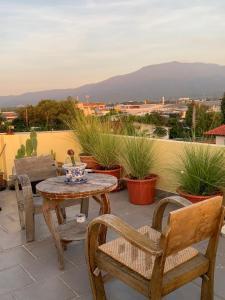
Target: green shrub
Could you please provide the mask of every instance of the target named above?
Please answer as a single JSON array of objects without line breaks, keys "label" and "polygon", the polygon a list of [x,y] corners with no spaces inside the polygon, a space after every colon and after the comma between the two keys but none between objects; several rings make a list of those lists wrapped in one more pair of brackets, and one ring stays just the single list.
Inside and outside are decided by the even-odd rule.
[{"label": "green shrub", "polygon": [[124,139],[123,146],[120,152],[120,162],[124,169],[126,173],[130,178],[137,179],[145,179],[150,173],[155,161],[154,148],[153,141],[142,137],[136,137],[128,138]]},{"label": "green shrub", "polygon": [[92,150],[94,146],[96,143],[96,135],[99,130],[100,126],[99,125],[99,121],[95,118],[90,116],[86,117],[82,114],[80,113],[69,125],[69,126],[74,132],[75,137],[79,143],[82,149],[82,154],[87,155],[93,155]]},{"label": "green shrub", "polygon": [[187,193],[195,195],[212,195],[225,186],[225,151],[222,149],[213,149],[210,147],[200,146],[196,147],[196,146],[187,146],[182,154],[180,155],[176,166],[173,170],[180,186],[181,190]]},{"label": "green shrub", "polygon": [[118,166],[118,148],[119,138],[115,136],[112,132],[111,122],[105,121],[107,122],[99,122],[98,127],[99,125],[99,129],[95,132],[95,142],[92,147],[91,152],[95,158],[98,163],[105,169],[113,169],[117,164]]}]

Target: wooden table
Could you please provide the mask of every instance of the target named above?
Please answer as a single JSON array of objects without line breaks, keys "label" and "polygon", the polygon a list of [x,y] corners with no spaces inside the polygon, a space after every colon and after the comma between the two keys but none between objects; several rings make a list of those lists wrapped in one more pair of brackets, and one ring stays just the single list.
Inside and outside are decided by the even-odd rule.
[{"label": "wooden table", "polygon": [[[78,240],[81,240],[85,238],[88,221],[81,223],[77,223],[76,220],[65,223],[60,208],[60,203],[63,201],[69,201],[69,199],[78,199],[78,204],[80,199],[82,199],[81,212],[87,212],[88,208],[88,199],[91,197],[100,204],[100,209],[99,214],[106,214],[110,213],[110,202],[107,194],[117,187],[117,178],[113,176],[101,174],[96,174],[92,173],[87,175],[87,182],[80,184],[69,184],[65,183],[65,176],[60,176],[48,179],[37,184],[36,187],[37,191],[43,196],[43,204],[42,208],[44,217],[47,225],[53,237],[58,254],[60,269],[64,269],[64,264],[63,251],[66,247],[67,243]],[[51,209],[55,209],[59,225],[57,228],[52,220]],[[105,240],[106,229],[102,227],[101,239]]]}]

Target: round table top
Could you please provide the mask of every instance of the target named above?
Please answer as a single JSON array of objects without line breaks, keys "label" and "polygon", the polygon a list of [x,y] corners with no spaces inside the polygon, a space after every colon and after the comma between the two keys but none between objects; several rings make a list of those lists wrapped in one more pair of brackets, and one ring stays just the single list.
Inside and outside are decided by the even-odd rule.
[{"label": "round table top", "polygon": [[79,184],[71,184],[65,183],[66,176],[60,176],[47,179],[41,182],[36,185],[36,190],[42,194],[45,198],[52,199],[58,199],[79,198],[91,196],[101,194],[107,193],[111,191],[117,187],[117,178],[113,176],[109,175],[92,173],[88,173],[87,176],[87,182]]}]

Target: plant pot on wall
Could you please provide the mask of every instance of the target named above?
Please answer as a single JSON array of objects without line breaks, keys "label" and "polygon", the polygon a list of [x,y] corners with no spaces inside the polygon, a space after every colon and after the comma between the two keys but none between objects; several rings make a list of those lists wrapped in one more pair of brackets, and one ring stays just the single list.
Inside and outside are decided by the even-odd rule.
[{"label": "plant pot on wall", "polygon": [[225,187],[225,154],[224,149],[215,148],[215,149],[208,145],[198,145],[190,144],[185,147],[182,153],[178,158],[177,162],[174,160],[175,169],[173,166],[172,171],[176,177],[178,185],[177,193],[181,196],[187,199],[193,203],[199,202],[219,195],[223,195],[222,191]]},{"label": "plant pot on wall", "polygon": [[116,188],[112,191],[116,192],[119,191],[123,189],[123,186],[121,182],[122,168],[121,166],[115,166],[115,168],[108,170],[107,170],[103,168],[102,169],[100,165],[98,168],[93,171],[96,173],[98,173],[108,175],[115,176],[118,180],[118,184],[117,188]]},{"label": "plant pot on wall", "polygon": [[4,178],[4,172],[0,172],[0,191],[1,191],[5,189],[6,189],[7,185],[7,182]]},{"label": "plant pot on wall", "polygon": [[212,195],[208,195],[204,196],[202,195],[195,195],[189,194],[181,190],[183,189],[179,188],[178,187],[177,192],[181,197],[185,198],[193,203],[195,203],[203,201],[216,196],[223,196],[223,193],[219,191],[216,193]]},{"label": "plant pot on wall", "polygon": [[90,155],[86,155],[81,153],[79,156],[80,156],[80,160],[82,163],[86,163],[87,164],[86,168],[89,169],[96,169],[100,166],[99,165],[95,159],[94,156]]},{"label": "plant pot on wall", "polygon": [[155,162],[155,157],[153,141],[142,137],[134,137],[125,139],[122,145],[120,153],[120,160],[123,167],[125,171],[126,177],[123,179],[126,181],[130,202],[134,204],[144,205],[147,204],[152,204],[154,201],[155,192],[158,176],[152,173],[152,169]]},{"label": "plant pot on wall", "polygon": [[156,185],[158,177],[157,175],[153,174],[151,174],[145,179],[140,180],[136,179],[131,179],[127,177],[125,179],[126,183],[127,181],[127,186],[129,197],[131,203],[137,205],[145,205],[154,203],[156,189]]}]

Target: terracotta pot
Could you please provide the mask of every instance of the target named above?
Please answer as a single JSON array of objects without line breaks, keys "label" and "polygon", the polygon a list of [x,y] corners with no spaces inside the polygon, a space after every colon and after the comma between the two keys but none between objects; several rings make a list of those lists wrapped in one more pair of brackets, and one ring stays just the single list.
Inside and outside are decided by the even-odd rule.
[{"label": "terracotta pot", "polygon": [[127,187],[130,201],[132,204],[141,205],[152,204],[154,201],[155,196],[156,184],[158,177],[157,175],[153,174],[152,173],[149,177],[143,180],[138,180],[134,179],[126,178],[125,179],[127,183]]},{"label": "terracotta pot", "polygon": [[118,180],[118,184],[117,188],[116,188],[112,191],[116,192],[121,190],[121,185],[119,183],[120,178],[121,180],[122,168],[121,166],[116,166],[116,168],[111,170],[108,170],[100,169],[100,167],[99,167],[93,171],[96,173],[99,173],[109,175],[115,176]]},{"label": "terracotta pot", "polygon": [[84,155],[80,154],[80,160],[82,163],[86,163],[87,164],[86,168],[89,169],[96,169],[99,165],[95,159],[94,156],[89,155],[88,157],[88,155]]},{"label": "terracotta pot", "polygon": [[185,198],[193,203],[195,203],[200,202],[213,197],[218,196],[222,196],[223,194],[223,193],[218,191],[218,192],[213,195],[201,196],[203,195],[195,195],[189,194],[185,192],[182,191],[181,188],[179,188],[176,190],[179,195],[184,198]]},{"label": "terracotta pot", "polygon": [[4,188],[5,190],[7,186],[7,182],[4,178],[4,173],[2,172],[0,172],[0,191],[4,190]]}]

